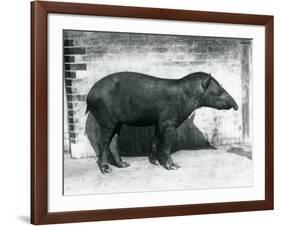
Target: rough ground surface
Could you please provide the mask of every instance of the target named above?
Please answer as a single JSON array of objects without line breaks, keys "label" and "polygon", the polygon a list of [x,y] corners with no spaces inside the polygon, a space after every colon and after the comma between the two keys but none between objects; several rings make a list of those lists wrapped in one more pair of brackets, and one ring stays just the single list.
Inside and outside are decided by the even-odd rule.
[{"label": "rough ground surface", "polygon": [[228,146],[220,147],[216,150],[184,150],[176,152],[172,156],[174,161],[182,167],[177,170],[166,170],[162,167],[150,164],[147,157],[123,157],[124,160],[130,163],[130,167],[121,169],[112,166],[113,170],[112,174],[101,174],[96,163],[96,158],[80,159],[71,159],[69,155],[65,154],[64,169],[64,195],[74,195],[104,193],[137,192],[169,190],[192,189],[207,189],[216,188],[237,187],[252,186],[252,164],[250,148],[246,146],[232,147]]}]

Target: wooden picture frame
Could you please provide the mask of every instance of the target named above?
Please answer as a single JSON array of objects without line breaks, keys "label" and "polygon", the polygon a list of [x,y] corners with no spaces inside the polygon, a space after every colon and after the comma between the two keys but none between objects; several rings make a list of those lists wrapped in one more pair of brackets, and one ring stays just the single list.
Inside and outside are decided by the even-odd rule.
[{"label": "wooden picture frame", "polygon": [[[43,224],[77,222],[154,217],[173,216],[230,212],[245,211],[268,210],[273,209],[273,134],[273,16],[224,13],[196,11],[167,9],[132,7],[100,5],[39,1],[31,2],[31,224]],[[159,19],[164,20],[185,21],[251,25],[261,25],[265,27],[265,120],[265,200],[218,203],[197,204],[166,206],[112,209],[63,212],[48,212],[48,84],[48,60],[47,51],[48,47],[47,43],[48,17],[50,13],[103,16],[133,18]]]}]

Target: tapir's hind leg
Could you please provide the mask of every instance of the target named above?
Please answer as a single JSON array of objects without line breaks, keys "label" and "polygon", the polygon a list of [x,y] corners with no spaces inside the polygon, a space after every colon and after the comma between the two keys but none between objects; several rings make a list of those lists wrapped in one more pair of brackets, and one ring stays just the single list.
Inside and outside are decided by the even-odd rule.
[{"label": "tapir's hind leg", "polygon": [[111,145],[110,151],[117,167],[121,168],[125,168],[129,166],[130,166],[130,164],[126,162],[122,161],[121,157],[120,156],[118,142],[120,131],[121,126],[117,126],[116,130],[111,142],[112,147]]},{"label": "tapir's hind leg", "polygon": [[107,153],[109,150],[109,148],[110,142],[114,132],[114,129],[107,128],[101,127],[101,133],[100,138],[98,143],[99,149],[99,154],[98,158],[97,163],[102,173],[110,173],[112,170],[110,166],[109,165],[107,157]]}]

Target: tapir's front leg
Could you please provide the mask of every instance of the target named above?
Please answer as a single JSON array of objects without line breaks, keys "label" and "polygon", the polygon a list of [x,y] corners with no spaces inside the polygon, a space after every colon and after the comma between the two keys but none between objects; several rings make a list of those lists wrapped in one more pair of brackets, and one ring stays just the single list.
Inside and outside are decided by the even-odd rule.
[{"label": "tapir's front leg", "polygon": [[153,141],[152,146],[152,150],[150,154],[149,155],[149,159],[150,163],[154,164],[155,165],[159,165],[159,162],[157,157],[158,145],[158,126],[155,126],[155,132]]},{"label": "tapir's front leg", "polygon": [[166,125],[166,123],[159,125],[159,131],[158,138],[159,144],[157,154],[158,159],[160,164],[165,168],[169,170],[171,169],[173,170],[179,168],[180,166],[174,163],[171,157],[171,147],[174,140],[176,134],[175,127],[175,126],[170,125]]}]

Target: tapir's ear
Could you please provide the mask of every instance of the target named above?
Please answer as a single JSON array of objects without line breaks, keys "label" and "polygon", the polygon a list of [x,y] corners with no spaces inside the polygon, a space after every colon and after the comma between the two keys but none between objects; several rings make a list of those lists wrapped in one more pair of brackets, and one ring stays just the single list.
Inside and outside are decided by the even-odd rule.
[{"label": "tapir's ear", "polygon": [[205,89],[207,89],[211,80],[211,76],[209,74],[202,82],[202,87]]}]

